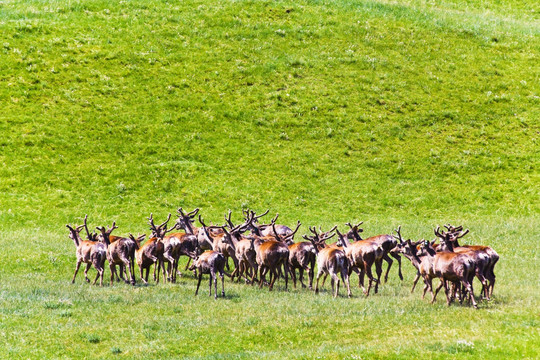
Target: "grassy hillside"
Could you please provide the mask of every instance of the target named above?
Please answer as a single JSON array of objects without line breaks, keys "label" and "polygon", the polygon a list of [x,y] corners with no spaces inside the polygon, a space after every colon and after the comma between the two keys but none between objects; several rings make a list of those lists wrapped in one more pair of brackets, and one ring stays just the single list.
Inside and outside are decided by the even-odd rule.
[{"label": "grassy hillside", "polygon": [[[0,233],[1,357],[128,357],[251,357],[281,358],[410,357],[536,357],[538,353],[538,271],[539,214],[540,54],[540,8],[536,1],[296,1],[7,1],[0,3]],[[63,225],[80,222],[86,212],[94,226],[117,221],[119,234],[148,231],[145,218],[151,212],[160,220],[178,207],[201,207],[204,217],[217,223],[230,208],[238,222],[241,208],[272,209],[282,222],[329,225],[364,219],[367,234],[389,232],[402,223],[404,237],[432,237],[432,227],[446,222],[461,223],[472,229],[469,242],[492,245],[501,255],[494,301],[477,311],[462,306],[446,308],[441,298],[435,307],[409,293],[413,267],[405,262],[406,280],[401,284],[394,272],[381,294],[366,300],[355,287],[355,298],[332,300],[329,292],[317,297],[304,290],[271,293],[226,283],[227,300],[219,302],[193,297],[195,283],[189,274],[179,284],[131,288],[123,285],[98,289],[80,283],[69,285],[76,255]]]}]

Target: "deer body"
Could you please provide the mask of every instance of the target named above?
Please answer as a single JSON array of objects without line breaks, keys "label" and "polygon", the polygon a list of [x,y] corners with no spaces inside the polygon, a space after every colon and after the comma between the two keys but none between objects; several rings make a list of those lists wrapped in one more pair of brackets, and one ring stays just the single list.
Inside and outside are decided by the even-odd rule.
[{"label": "deer body", "polygon": [[296,286],[296,274],[295,270],[299,268],[299,280],[303,288],[306,287],[303,281],[304,270],[308,272],[309,282],[309,289],[312,289],[316,259],[316,255],[317,253],[315,247],[309,242],[300,242],[289,245],[289,267],[293,282],[294,289]]},{"label": "deer body", "polygon": [[[74,241],[76,248],[76,268],[72,280],[74,284],[76,276],[81,264],[83,263],[87,264],[84,274],[86,282],[90,282],[87,275],[89,268],[93,265],[97,272],[97,274],[93,284],[96,284],[98,278],[100,278],[100,286],[103,286],[104,265],[106,258],[106,246],[101,242],[89,240],[82,240],[79,234],[84,224],[74,229],[70,225],[66,225],[70,232],[69,237]],[[86,217],[85,219],[85,225],[86,223]]]},{"label": "deer body", "polygon": [[[159,283],[159,278],[160,268],[163,268],[163,272],[165,275],[165,271],[163,257],[164,247],[162,241],[155,237],[149,239],[142,245],[136,250],[136,260],[140,270],[140,276],[142,281],[146,284],[148,283],[149,270],[152,265],[156,265],[154,267],[153,277],[155,282]],[[146,275],[147,276],[143,277],[143,271],[146,270]],[[157,271],[157,278],[156,275],[156,269]]]},{"label": "deer body", "polygon": [[288,276],[289,270],[288,266],[289,254],[289,250],[287,245],[277,240],[270,240],[265,242],[255,241],[254,245],[256,253],[256,259],[260,273],[260,282],[259,287],[261,287],[265,281],[265,277],[266,273],[270,272],[270,278],[269,291],[273,289],[274,284],[278,277],[278,269],[282,266],[284,267],[285,283],[286,290],[288,286]]}]

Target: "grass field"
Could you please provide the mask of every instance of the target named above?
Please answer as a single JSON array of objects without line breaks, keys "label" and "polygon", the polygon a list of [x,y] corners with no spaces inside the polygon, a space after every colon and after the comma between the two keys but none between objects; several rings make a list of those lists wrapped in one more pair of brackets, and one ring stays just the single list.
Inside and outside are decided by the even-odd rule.
[{"label": "grass field", "polygon": [[[510,2],[493,0],[405,1],[217,1],[6,1],[0,2],[0,358],[451,358],[538,358],[540,354],[540,297],[538,240],[540,236],[540,66],[540,7],[537,1]],[[279,212],[281,223],[302,222],[301,234],[311,225],[329,226],[363,220],[366,235],[388,233],[401,224],[405,238],[433,238],[432,228],[447,222],[463,224],[472,231],[466,242],[491,246],[500,254],[494,300],[476,310],[465,306],[446,306],[441,296],[434,306],[409,291],[415,271],[405,259],[403,283],[394,268],[379,294],[364,298],[353,279],[353,298],[333,299],[327,286],[318,296],[304,289],[285,291],[282,282],[274,292],[226,282],[226,299],[209,299],[203,282],[201,296],[194,298],[196,282],[188,273],[178,283],[131,287],[123,284],[99,288],[83,283],[81,273],[75,285],[69,284],[75,266],[75,251],[64,224],[81,222],[86,213],[92,226],[118,223],[117,234],[148,232],[146,218],[152,211],[158,220],[179,208],[200,208],[204,218],[219,223],[228,208],[239,223],[241,208]]]}]

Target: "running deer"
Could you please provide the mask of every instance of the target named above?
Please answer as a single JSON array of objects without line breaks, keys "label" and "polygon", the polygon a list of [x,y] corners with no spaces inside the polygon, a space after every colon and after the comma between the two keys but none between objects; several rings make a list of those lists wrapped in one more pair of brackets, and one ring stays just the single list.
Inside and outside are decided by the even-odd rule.
[{"label": "running deer", "polygon": [[322,236],[318,234],[315,227],[309,227],[310,231],[315,235],[311,237],[303,234],[303,238],[311,242],[317,254],[317,260],[318,270],[316,280],[315,294],[319,292],[319,279],[324,273],[323,285],[328,275],[331,275],[331,285],[334,298],[338,296],[340,280],[337,275],[339,272],[346,285],[348,297],[351,297],[351,293],[348,274],[349,268],[347,257],[344,251],[336,247],[326,245],[325,241],[336,235],[334,234]]},{"label": "running deer", "polygon": [[[224,277],[225,257],[220,252],[213,250],[208,250],[202,253],[198,242],[195,249],[197,254],[190,268],[192,270],[197,270],[198,274],[198,281],[195,294],[197,296],[203,274],[210,274],[209,285],[209,297],[212,293],[212,280],[214,283],[214,296],[217,300],[217,275],[218,273],[222,283],[222,296],[225,297],[224,286]],[[207,229],[202,219],[199,214],[199,220],[203,226],[203,230],[208,238],[213,239],[210,233]]]},{"label": "running deer", "polygon": [[[84,273],[86,282],[91,282],[90,281],[87,275],[89,269],[93,265],[97,272],[93,285],[96,283],[98,278],[100,278],[100,286],[103,286],[104,265],[106,258],[106,246],[101,242],[90,240],[83,240],[78,233],[86,226],[87,214],[84,219],[85,224],[74,228],[68,224],[66,226],[69,230],[69,238],[74,241],[76,248],[76,256],[77,260],[76,267],[72,281],[74,284],[76,276],[81,264],[83,263],[87,264]],[[89,239],[93,237],[87,232]]]}]

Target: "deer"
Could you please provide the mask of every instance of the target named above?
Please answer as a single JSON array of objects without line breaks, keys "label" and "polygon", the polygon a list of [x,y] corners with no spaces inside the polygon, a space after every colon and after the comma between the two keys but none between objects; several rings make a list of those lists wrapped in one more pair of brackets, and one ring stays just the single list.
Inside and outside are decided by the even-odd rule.
[{"label": "deer", "polygon": [[[261,269],[264,275],[267,271],[271,271],[271,276],[273,275],[273,271],[264,267],[260,268],[260,262],[263,261],[259,256],[258,250],[263,243],[268,242],[272,242],[274,248],[282,245],[276,245],[276,242],[285,244],[288,247],[292,242],[294,236],[300,225],[299,221],[296,230],[286,234],[287,235],[281,235],[276,229],[275,221],[277,216],[273,219],[270,225],[261,225],[257,224],[257,219],[265,214],[258,216],[252,211],[245,211],[245,218],[246,220],[245,225],[247,229],[251,229],[251,235],[248,236],[249,239],[254,238],[253,245],[255,249],[255,257],[257,265],[253,267],[252,259],[250,259],[251,267],[256,270],[253,273],[251,282],[252,285],[257,273],[257,269]],[[262,230],[269,226],[273,228],[272,235],[263,235]],[[282,263],[288,278],[289,266],[289,261]],[[282,265],[277,265],[278,278],[284,274],[281,270]],[[266,283],[265,277],[259,280]],[[253,257],[253,252],[250,252],[250,257]],[[263,248],[265,248],[269,245],[264,245]],[[289,280],[286,277],[286,282]]]},{"label": "deer", "polygon": [[[190,212],[185,212],[181,206],[177,211],[178,217],[175,227],[178,229],[183,229],[186,234],[178,233],[174,233],[168,236],[175,236],[180,241],[188,240],[193,243],[189,248],[194,248],[195,246],[193,238],[187,235],[193,235],[199,243],[199,247],[203,250],[207,250],[212,249],[212,244],[207,239],[202,228],[193,226],[194,220],[199,211],[199,207]],[[208,228],[212,234],[216,235],[223,232],[221,228],[213,226]],[[185,267],[186,271],[189,267],[192,259],[188,256],[188,261]]]},{"label": "deer", "polygon": [[[392,251],[394,253],[398,254],[402,254],[410,260],[411,260],[410,255],[406,254],[404,248],[406,244],[406,243],[403,239],[401,233],[401,225],[395,230],[396,234],[397,235],[393,235],[394,239],[398,242],[396,246]],[[417,272],[413,281],[413,285],[411,291],[411,293],[413,293],[417,284],[417,283],[422,276],[420,272],[417,268]],[[427,288],[424,289],[424,294],[422,297],[423,300]],[[414,245],[419,246],[420,242],[419,242]]]},{"label": "deer", "polygon": [[336,247],[326,245],[325,241],[336,235],[334,234],[321,236],[317,232],[315,227],[309,227],[309,230],[315,235],[310,237],[303,234],[303,238],[311,242],[317,254],[317,260],[318,270],[316,280],[315,293],[319,294],[319,279],[324,273],[323,284],[329,274],[331,277],[331,283],[333,295],[334,298],[338,297],[340,280],[336,274],[340,273],[347,287],[347,293],[349,298],[352,296],[350,288],[349,277],[349,264],[344,251]]},{"label": "deer", "polygon": [[[441,287],[444,286],[447,299],[447,305],[450,305],[454,297],[449,294],[448,282],[459,284],[467,291],[469,299],[475,309],[477,305],[475,300],[472,281],[475,275],[475,264],[473,259],[467,254],[460,254],[446,251],[436,252],[432,245],[429,241],[425,241],[420,244],[420,250],[425,250],[427,261],[431,262],[432,276],[440,278],[441,284],[436,290],[432,304]],[[428,281],[431,282],[431,276]]]},{"label": "deer", "polygon": [[91,282],[87,275],[89,269],[93,265],[97,272],[93,285],[95,285],[99,277],[100,279],[100,286],[103,286],[104,265],[106,258],[106,246],[102,242],[96,241],[94,239],[88,231],[87,233],[89,237],[88,240],[83,240],[80,236],[80,232],[85,226],[86,228],[87,214],[84,219],[85,224],[74,228],[68,224],[66,226],[69,230],[69,238],[73,240],[76,247],[76,256],[77,260],[76,267],[72,281],[73,284],[81,264],[83,263],[87,264],[86,268],[84,272],[86,282]]},{"label": "deer", "polygon": [[[336,243],[337,246],[343,246],[346,255],[351,267],[351,269],[359,274],[359,287],[361,287],[365,296],[369,296],[373,284],[375,284],[374,292],[377,293],[381,275],[382,273],[382,261],[384,254],[384,249],[380,243],[368,239],[362,240],[359,235],[357,230],[352,229],[356,237],[361,240],[350,242],[347,235],[342,235],[336,227],[338,234],[338,240]],[[366,273],[368,280],[368,286],[367,291],[364,285],[364,277]],[[372,272],[372,267],[375,263],[377,278],[374,278]]]},{"label": "deer", "polygon": [[158,238],[163,244],[163,258],[168,264],[166,272],[166,280],[175,283],[176,281],[176,275],[178,264],[178,259],[180,255],[181,242],[175,237],[166,237],[166,234],[172,231],[176,230],[176,225],[167,230],[167,224],[171,218],[171,214],[169,214],[167,220],[158,226],[154,225],[153,214],[151,213],[149,218],[147,218],[150,226],[150,230],[152,230],[152,237]]},{"label": "deer", "polygon": [[112,231],[118,228],[114,221],[111,228],[105,230],[105,227],[96,227],[96,229],[102,233],[98,236],[98,240],[106,244],[107,248],[107,258],[111,272],[111,278],[110,282],[112,287],[116,271],[116,265],[122,265],[120,272],[120,277],[123,278],[123,269],[126,268],[129,279],[123,279],[127,283],[131,283],[131,285],[135,285],[134,265],[135,259],[135,252],[138,247],[138,243],[129,238],[117,238],[114,243],[109,242]]},{"label": "deer", "polygon": [[[190,270],[197,270],[198,276],[198,281],[195,295],[197,296],[203,274],[210,274],[209,297],[212,293],[212,280],[214,283],[214,289],[215,287],[214,296],[217,300],[217,275],[218,273],[222,283],[222,296],[225,297],[224,286],[224,277],[225,257],[219,251],[213,250],[208,250],[203,253],[197,241],[196,246],[196,255],[192,266],[191,264]],[[199,220],[203,226],[203,230],[208,238],[213,239],[210,233],[207,229],[202,219],[199,214]]]},{"label": "deer", "polygon": [[[272,291],[275,282],[279,276],[280,269],[283,265],[285,280],[285,288],[288,289],[289,257],[289,249],[287,245],[281,241],[278,235],[272,236],[268,236],[261,235],[260,226],[256,225],[257,218],[254,212],[251,212],[248,216],[245,224],[245,228],[251,227],[252,231],[255,231],[253,245],[255,250],[257,263],[259,274],[259,289],[266,281],[265,276],[269,271],[270,275],[269,291]],[[252,280],[253,281],[257,272],[254,272]]]},{"label": "deer", "polygon": [[273,231],[272,232],[276,240],[287,244],[289,251],[288,267],[293,281],[293,286],[296,290],[296,269],[299,269],[299,281],[304,289],[306,286],[303,281],[304,271],[308,271],[309,289],[312,289],[316,256],[316,252],[311,242],[300,242],[294,243],[294,237],[302,223],[298,220],[295,230],[291,230],[292,232],[286,235],[285,235],[277,229],[275,223],[277,217],[272,220],[271,226]]},{"label": "deer", "polygon": [[449,224],[445,226],[452,235],[451,240],[455,252],[459,252],[466,251],[463,249],[467,249],[472,251],[481,252],[485,253],[489,259],[489,263],[485,269],[484,275],[485,275],[487,282],[487,289],[482,288],[482,293],[485,294],[486,299],[489,300],[492,296],[496,277],[494,272],[494,268],[499,259],[498,253],[489,246],[473,245],[459,245],[458,239],[463,237],[470,231],[466,230],[462,235],[463,226],[454,227]]},{"label": "deer", "polygon": [[[269,224],[265,224],[257,225],[258,229],[257,235],[262,236],[272,236],[276,235],[281,236],[285,236],[289,235],[293,233],[292,229],[285,225],[279,224],[275,224],[279,216],[278,212],[275,217],[274,217]],[[244,213],[245,218],[247,219],[250,212],[253,217],[253,223],[257,224],[259,219],[269,213],[269,209],[264,212],[264,213],[260,215],[256,215],[254,211],[246,210]]]},{"label": "deer", "polygon": [[439,226],[434,232],[437,237],[442,239],[437,251],[446,251],[456,253],[467,254],[472,258],[475,264],[475,275],[479,280],[482,285],[482,294],[485,299],[489,300],[489,295],[488,291],[489,287],[487,277],[488,270],[490,263],[490,258],[487,253],[481,250],[474,250],[469,248],[459,247],[454,247],[454,242],[465,235],[470,231],[468,230],[463,233],[461,231],[455,232],[441,233]]},{"label": "deer", "polygon": [[[164,269],[162,274],[166,274],[163,257],[164,248],[163,243],[158,237],[152,237],[143,244],[141,246],[142,239],[140,235],[137,239],[130,233],[130,238],[138,243],[139,245],[135,255],[137,264],[140,270],[140,277],[144,284],[148,284],[148,279],[150,267],[154,264],[153,278],[156,283],[159,283],[160,268]],[[146,270],[146,276],[143,278],[143,271]],[[157,270],[157,276],[155,275]]]},{"label": "deer", "polygon": [[[389,257],[389,255],[395,258],[398,262],[398,273],[400,280],[403,280],[401,265],[401,259],[400,254],[392,250],[397,246],[397,242],[393,235],[386,234],[384,235],[380,235],[372,236],[363,240],[374,242],[378,244],[382,247],[383,251],[382,259],[388,264],[384,277],[384,282],[386,283],[388,279],[389,272],[394,261]],[[346,235],[349,240],[357,241],[362,240],[359,233],[364,231],[359,226],[364,222],[360,222],[359,224],[355,225],[349,224],[351,223],[346,223],[350,228]]]}]

